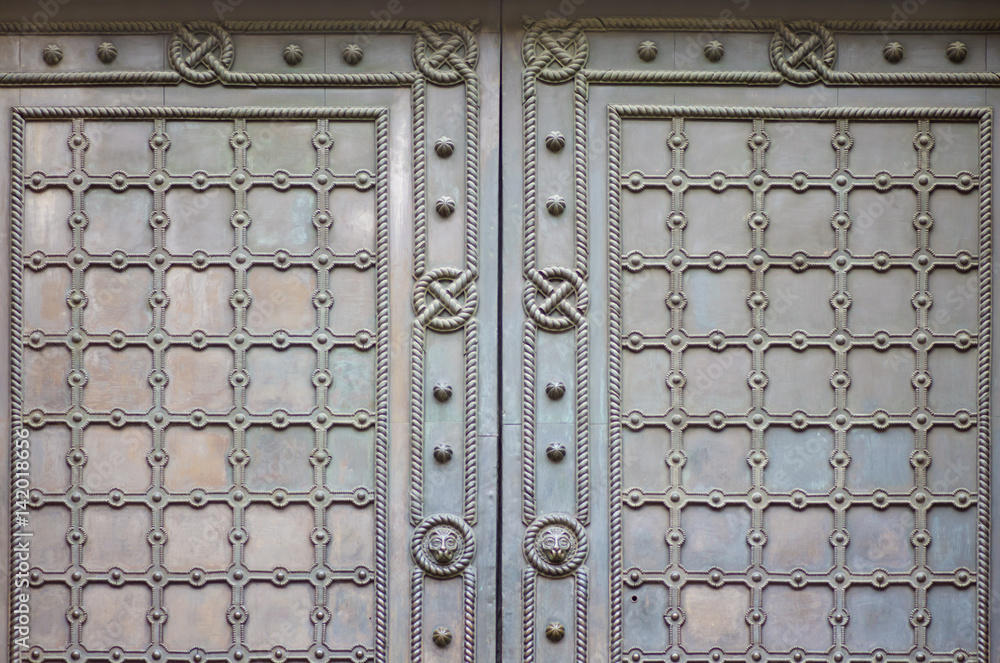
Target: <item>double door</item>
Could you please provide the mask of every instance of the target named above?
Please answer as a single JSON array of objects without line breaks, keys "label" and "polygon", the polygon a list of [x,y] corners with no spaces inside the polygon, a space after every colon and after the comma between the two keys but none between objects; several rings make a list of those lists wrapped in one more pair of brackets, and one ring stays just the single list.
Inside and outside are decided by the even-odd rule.
[{"label": "double door", "polygon": [[997,24],[760,20],[548,18],[505,29],[475,21],[217,22],[67,25],[3,36],[9,172],[12,447],[10,652],[26,661],[720,661],[989,661],[990,657],[990,379],[993,106],[997,103]]}]

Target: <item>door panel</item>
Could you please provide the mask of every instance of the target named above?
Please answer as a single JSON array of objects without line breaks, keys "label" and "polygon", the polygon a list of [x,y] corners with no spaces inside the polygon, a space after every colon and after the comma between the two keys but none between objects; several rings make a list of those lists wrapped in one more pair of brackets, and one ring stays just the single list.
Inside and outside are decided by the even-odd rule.
[{"label": "door panel", "polygon": [[[506,391],[504,492],[522,495],[520,503],[503,502],[505,550],[504,586],[520,586],[503,631],[505,660],[721,661],[989,660],[989,415],[992,114],[981,87],[904,89],[900,85],[997,85],[997,75],[955,49],[976,50],[976,35],[873,35],[874,24],[729,20],[551,18],[525,25],[505,49],[505,86],[522,94],[505,105],[504,123],[521,130],[506,152],[505,211],[523,219],[520,235],[505,234],[505,283],[521,275],[522,293],[505,292],[505,374],[521,377],[521,391]],[[914,60],[895,68],[881,48],[897,37]]]},{"label": "door panel", "polygon": [[[439,660],[471,660],[494,649],[492,605],[495,585],[490,543],[496,535],[494,490],[497,467],[491,412],[480,413],[495,387],[479,388],[481,373],[495,374],[495,265],[480,269],[480,242],[495,243],[495,209],[480,210],[480,198],[495,199],[495,137],[494,84],[484,94],[478,59],[495,60],[495,35],[480,43],[476,23],[395,24],[326,22],[309,36],[289,24],[163,24],[151,35],[118,42],[125,68],[167,47],[158,71],[72,73],[97,36],[26,37],[19,46],[43,62],[40,75],[7,74],[7,84],[60,83],[60,89],[25,89],[29,102],[12,109],[13,399],[21,474],[15,477],[13,655],[26,660],[395,660],[440,650]],[[129,91],[83,85],[132,81],[155,84]]]}]

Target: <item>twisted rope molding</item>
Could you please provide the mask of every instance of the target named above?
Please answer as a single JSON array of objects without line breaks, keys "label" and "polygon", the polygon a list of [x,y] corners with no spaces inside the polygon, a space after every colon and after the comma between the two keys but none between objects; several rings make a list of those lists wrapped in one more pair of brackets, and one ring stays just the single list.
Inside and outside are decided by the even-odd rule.
[{"label": "twisted rope molding", "polygon": [[[640,30],[702,31],[706,30],[732,32],[772,30],[778,19],[712,18],[609,17],[605,18],[581,18],[576,23],[583,29],[594,31]],[[229,32],[247,33],[386,32],[415,33],[424,22],[411,20],[397,21],[343,20],[247,20],[227,20],[220,23]],[[0,33],[19,34],[29,33],[46,35],[108,33],[171,34],[184,23],[177,21],[55,21],[38,24],[32,22],[0,21]],[[938,32],[943,31],[1000,32],[1000,20],[828,20],[821,23],[828,28],[840,32]],[[522,23],[526,29],[539,21],[527,16]],[[466,24],[469,29],[475,31],[479,29],[479,21],[471,21]]]},{"label": "twisted rope molding", "polygon": [[389,420],[389,368],[390,358],[389,313],[389,124],[388,112],[383,110],[376,118],[377,175],[376,180],[376,217],[378,221],[376,244],[378,259],[376,267],[377,339],[376,374],[377,411],[376,424],[376,468],[375,475],[376,497],[375,509],[376,515],[376,593],[385,599],[376,602],[375,663],[384,663],[387,657],[388,643],[388,546]]},{"label": "twisted rope molding", "polygon": [[[621,414],[622,394],[622,279],[621,260],[609,260],[608,308],[609,312],[608,330],[609,348],[609,420],[611,424],[609,434],[609,502],[610,574],[610,629],[609,638],[610,660],[622,661],[623,629],[623,525],[622,506],[623,462]],[[608,204],[608,228],[609,256],[620,256],[622,251],[621,188],[621,121],[623,114],[617,106],[609,109],[608,127],[609,183]]]},{"label": "twisted rope molding", "polygon": [[977,503],[977,637],[980,660],[987,661],[990,653],[990,536],[991,514],[990,510],[991,416],[990,393],[991,371],[992,277],[992,170],[993,112],[987,109],[980,118],[980,214],[979,315],[978,397],[977,486],[980,496]]},{"label": "twisted rope molding", "polygon": [[[780,19],[726,18],[644,17],[612,17],[604,18],[588,17],[579,19],[577,23],[581,28],[592,31],[645,30],[746,32],[761,32],[773,30]],[[921,21],[861,20],[828,20],[819,22],[829,29],[841,32],[882,32],[889,30],[896,32],[938,32],[943,31],[1000,32],[1000,20],[925,20]],[[527,17],[523,23],[526,28],[536,24],[535,18]]]},{"label": "twisted rope molding", "polygon": [[[11,211],[10,252],[11,288],[10,327],[11,349],[10,388],[11,440],[18,440],[18,431],[23,427],[23,346],[15,340],[20,337],[23,326],[23,264],[21,258],[23,249],[24,178],[25,157],[24,153],[25,117],[15,112],[12,119],[11,152]],[[13,523],[17,508],[16,491],[16,480],[13,463],[9,463],[9,522]],[[16,636],[13,621],[8,626],[8,660],[15,660],[20,650],[15,645]],[[12,529],[8,561],[10,570],[17,568],[14,550],[16,531]],[[15,605],[15,596],[18,591],[14,582],[8,582],[8,611]]]}]

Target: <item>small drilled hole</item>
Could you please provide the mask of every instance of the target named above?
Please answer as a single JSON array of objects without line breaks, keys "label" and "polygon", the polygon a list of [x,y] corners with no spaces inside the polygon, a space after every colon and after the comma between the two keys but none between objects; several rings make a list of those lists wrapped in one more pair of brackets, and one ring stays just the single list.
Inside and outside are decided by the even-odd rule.
[{"label": "small drilled hole", "polygon": [[638,596],[636,595],[632,595],[631,597],[631,601],[633,602],[637,602],[638,600]]}]

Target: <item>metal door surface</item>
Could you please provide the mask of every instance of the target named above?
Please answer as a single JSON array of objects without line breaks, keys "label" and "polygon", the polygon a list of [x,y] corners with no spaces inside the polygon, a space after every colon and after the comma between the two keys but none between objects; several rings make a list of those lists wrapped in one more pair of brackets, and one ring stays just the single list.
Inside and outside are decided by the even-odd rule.
[{"label": "metal door surface", "polygon": [[20,87],[20,99],[8,97],[12,270],[14,463],[11,651],[16,660],[355,661],[418,660],[429,646],[456,660],[483,659],[493,648],[494,585],[492,549],[496,534],[493,488],[497,468],[492,384],[480,388],[480,376],[495,374],[495,266],[480,267],[481,240],[494,243],[496,210],[479,204],[496,198],[495,35],[480,35],[476,22],[206,22],[84,25],[72,36],[51,24],[39,35],[7,37],[8,51],[24,53],[22,70],[3,75],[3,84]]},{"label": "metal door surface", "polygon": [[504,379],[503,482],[503,526],[504,556],[502,587],[519,587],[519,596],[504,603],[503,660],[673,662],[993,661],[999,655],[990,646],[990,376],[993,111],[999,79],[994,24],[747,19],[731,6],[715,19],[549,16],[523,20],[518,40],[505,40],[503,127],[519,132],[503,145],[505,216],[523,220],[516,233],[504,232],[503,284],[523,283],[503,290]]},{"label": "metal door surface", "polygon": [[10,232],[11,411],[8,648],[11,660],[64,662],[399,661],[986,663],[997,657],[990,540],[993,145],[1000,67],[1000,22],[750,19],[730,13],[709,19],[587,17],[566,4],[518,20],[200,21],[5,24],[0,27],[0,137],[12,146],[0,190]]}]

